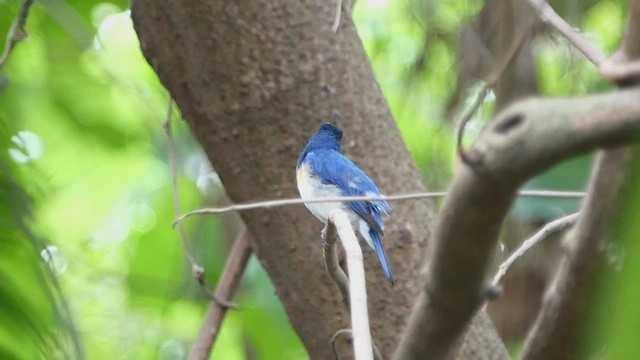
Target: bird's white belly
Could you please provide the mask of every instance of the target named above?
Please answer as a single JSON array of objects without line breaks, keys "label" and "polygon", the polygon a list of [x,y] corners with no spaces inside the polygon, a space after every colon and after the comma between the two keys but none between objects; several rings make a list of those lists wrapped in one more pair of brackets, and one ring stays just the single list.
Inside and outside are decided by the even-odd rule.
[{"label": "bird's white belly", "polygon": [[[341,192],[336,185],[324,184],[318,179],[310,176],[308,165],[304,164],[297,170],[297,184],[300,195],[303,200],[308,199],[326,197],[337,197],[341,196]],[[337,208],[346,210],[346,207],[340,202],[329,202],[327,203],[305,203],[305,205],[311,212],[315,216],[325,224],[331,211]]]}]

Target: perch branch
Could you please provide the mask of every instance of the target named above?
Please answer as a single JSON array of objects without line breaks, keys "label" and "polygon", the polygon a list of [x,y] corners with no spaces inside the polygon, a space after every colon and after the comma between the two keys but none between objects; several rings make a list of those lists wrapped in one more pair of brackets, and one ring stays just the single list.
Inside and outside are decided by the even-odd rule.
[{"label": "perch branch", "polygon": [[331,239],[337,233],[346,252],[347,264],[349,275],[349,291],[351,322],[355,360],[366,360],[373,359],[373,345],[370,332],[364,266],[362,253],[361,249],[350,222],[348,215],[343,210],[334,210],[330,215],[326,230],[326,238]]},{"label": "perch branch", "polygon": [[0,69],[3,67],[10,57],[12,51],[19,42],[27,37],[27,33],[24,28],[31,5],[36,1],[34,0],[24,0],[22,3],[16,18],[12,24],[7,36],[3,53],[0,57]]},{"label": "perch branch", "polygon": [[484,301],[485,277],[496,243],[500,227],[517,193],[517,188],[532,176],[567,158],[598,148],[628,144],[637,139],[640,128],[640,87],[578,98],[531,99],[518,102],[499,113],[482,131],[471,149],[478,161],[474,170],[462,165],[458,166],[449,195],[445,200],[434,233],[434,249],[426,270],[427,283],[412,314],[396,354],[396,359],[445,358],[457,344],[470,320]]},{"label": "perch branch", "polygon": [[[229,302],[237,290],[241,278],[245,270],[252,251],[249,240],[249,234],[245,227],[234,242],[226,262],[224,270],[216,288],[215,293],[217,299],[228,299]],[[219,332],[221,324],[228,309],[226,306],[222,306],[216,301],[212,301],[208,309],[198,334],[189,354],[189,360],[205,360],[209,358],[212,347]]]}]

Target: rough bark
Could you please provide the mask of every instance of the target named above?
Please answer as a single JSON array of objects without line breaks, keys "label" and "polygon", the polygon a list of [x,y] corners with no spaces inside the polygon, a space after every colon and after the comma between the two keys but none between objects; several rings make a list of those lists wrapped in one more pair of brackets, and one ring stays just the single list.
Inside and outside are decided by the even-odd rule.
[{"label": "rough bark", "polygon": [[[150,0],[133,1],[132,14],[143,52],[180,108],[184,117],[218,173],[231,200],[237,203],[298,195],[295,189],[295,162],[306,141],[321,122],[333,121],[345,129],[344,150],[377,182],[383,192],[396,193],[426,190],[399,133],[375,79],[350,17],[350,3],[343,4],[342,22],[336,35],[331,29],[336,4],[324,1],[282,1],[253,0],[237,1],[169,0],[160,4]],[[244,212],[241,217],[254,236],[253,248],[270,277],[294,327],[312,358],[327,359],[331,357],[329,341],[335,331],[348,326],[348,319],[337,288],[324,269],[320,233],[322,226],[301,206]],[[365,251],[372,333],[383,355],[392,353],[419,290],[419,274],[434,217],[434,204],[424,201],[396,203],[386,229],[385,247],[397,282],[394,288],[388,285],[372,251]],[[484,332],[494,331],[489,324]]]}]

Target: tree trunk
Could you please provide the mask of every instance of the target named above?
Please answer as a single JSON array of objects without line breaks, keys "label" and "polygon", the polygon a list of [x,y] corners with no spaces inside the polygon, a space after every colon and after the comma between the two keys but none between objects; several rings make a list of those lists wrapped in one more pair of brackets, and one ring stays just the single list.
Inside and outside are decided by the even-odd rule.
[{"label": "tree trunk", "polygon": [[[236,203],[275,198],[298,196],[295,187],[295,162],[306,141],[321,122],[335,122],[345,130],[344,149],[378,184],[384,193],[401,193],[426,190],[420,176],[402,140],[375,79],[350,17],[350,3],[345,3],[338,33],[331,32],[336,4],[323,1],[223,1],[169,0],[160,4],[150,0],[137,0],[133,2],[132,15],[143,52],[175,100],[220,177],[230,198]],[[271,278],[292,324],[313,359],[332,358],[329,342],[334,332],[349,325],[337,288],[324,269],[319,233],[323,226],[301,206],[247,212],[240,214],[255,239],[252,246]],[[397,284],[393,287],[388,285],[372,251],[365,250],[371,323],[373,336],[384,356],[394,349],[420,287],[419,271],[422,267],[434,217],[434,205],[427,201],[394,203],[392,216],[387,226],[385,244]],[[485,331],[494,331],[489,323]]]}]

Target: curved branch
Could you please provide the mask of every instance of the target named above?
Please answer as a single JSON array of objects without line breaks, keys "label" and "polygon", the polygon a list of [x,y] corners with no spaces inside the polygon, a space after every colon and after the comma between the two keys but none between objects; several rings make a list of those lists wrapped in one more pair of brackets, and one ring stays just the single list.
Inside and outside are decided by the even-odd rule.
[{"label": "curved branch", "polygon": [[552,99],[536,98],[515,103],[497,116],[481,133],[471,150],[479,161],[476,169],[458,166],[453,184],[445,201],[435,229],[435,240],[433,253],[427,266],[427,284],[418,301],[424,305],[415,307],[409,326],[398,348],[396,359],[445,358],[456,345],[470,320],[484,300],[485,277],[498,237],[500,226],[508,211],[520,185],[532,176],[567,158],[597,148],[626,144],[637,138],[640,127],[640,88],[578,98]]}]

